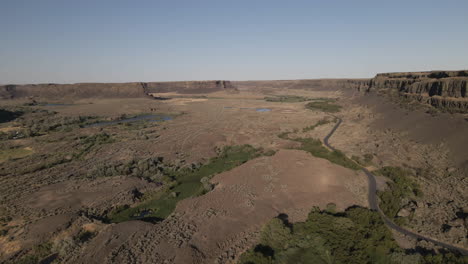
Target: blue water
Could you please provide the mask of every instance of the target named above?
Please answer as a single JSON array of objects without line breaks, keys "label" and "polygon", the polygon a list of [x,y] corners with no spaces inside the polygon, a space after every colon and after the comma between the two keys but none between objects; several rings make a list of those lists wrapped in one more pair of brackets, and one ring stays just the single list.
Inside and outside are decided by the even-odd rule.
[{"label": "blue water", "polygon": [[259,112],[267,112],[272,110],[268,108],[267,108],[257,108],[256,111]]},{"label": "blue water", "polygon": [[122,119],[121,120],[109,121],[100,122],[92,124],[85,126],[86,127],[97,127],[101,126],[117,124],[122,123],[127,123],[145,120],[146,121],[153,122],[157,122],[168,121],[174,119],[170,116],[156,115],[152,115],[151,114],[147,115],[142,115],[130,118]]}]

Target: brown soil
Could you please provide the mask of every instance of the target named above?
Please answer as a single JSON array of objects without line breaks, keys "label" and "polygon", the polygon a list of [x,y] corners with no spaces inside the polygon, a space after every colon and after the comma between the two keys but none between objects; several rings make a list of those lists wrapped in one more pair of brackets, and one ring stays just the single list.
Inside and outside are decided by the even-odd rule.
[{"label": "brown soil", "polygon": [[[425,195],[416,201],[415,217],[410,226],[417,231],[450,243],[467,246],[466,223],[458,216],[468,208],[466,192],[468,165],[466,149],[468,125],[463,115],[438,114],[434,117],[421,110],[409,111],[376,96],[366,96],[341,89],[344,84],[358,89],[369,80],[322,80],[321,81],[234,82],[224,90],[215,85],[207,91],[195,90],[174,93],[155,87],[154,93],[169,100],[155,100],[149,97],[127,98],[101,98],[89,97],[69,98],[70,106],[30,106],[36,109],[57,110],[59,116],[70,117],[94,115],[106,119],[114,119],[124,114],[131,115],[150,113],[173,115],[173,120],[137,126],[116,125],[49,132],[37,137],[5,140],[2,146],[30,147],[35,150],[33,155],[3,163],[0,168],[0,216],[9,216],[7,235],[0,237],[0,261],[10,261],[30,253],[33,246],[48,242],[52,244],[54,252],[60,252],[60,260],[66,263],[127,263],[187,263],[232,262],[246,249],[256,243],[261,226],[280,213],[286,213],[291,221],[302,221],[312,207],[335,203],[340,211],[354,205],[366,206],[367,184],[365,176],[293,148],[298,146],[297,142],[278,138],[279,133],[296,131],[296,136],[322,138],[331,130],[332,122],[303,133],[302,129],[330,115],[304,108],[306,103],[277,103],[264,101],[263,97],[274,95],[296,95],[318,98],[337,98],[343,109],[337,115],[344,121],[329,142],[349,156],[373,155],[371,167],[378,168],[389,165],[428,169],[432,173],[416,179]],[[86,175],[95,168],[113,162],[163,157],[165,162],[182,166],[208,162],[220,147],[246,144],[278,152],[270,157],[260,157],[214,177],[215,189],[207,194],[182,201],[171,216],[157,224],[138,221],[111,224],[103,223],[99,217],[119,206],[139,204],[134,190],[143,193],[156,192],[162,187],[142,179],[123,175],[104,178],[90,178]],[[115,142],[94,146],[78,159],[71,155],[81,148],[80,138],[106,132]],[[20,173],[21,169],[50,162],[59,156],[71,159],[39,170]],[[84,230],[91,230],[97,235],[84,242],[77,242],[76,237]],[[401,245],[431,247],[402,237],[397,237]],[[26,99],[3,100],[1,104],[10,107],[26,103]],[[256,112],[255,108],[270,108],[270,112]],[[386,180],[381,178],[378,189],[384,189]],[[19,127],[14,121],[1,127]],[[450,231],[444,231],[443,225],[451,225]]]},{"label": "brown soil", "polygon": [[[178,205],[173,217],[149,229],[147,224],[135,227],[129,232],[127,223],[119,224],[101,233],[88,247],[93,248],[108,244],[98,252],[91,250],[73,261],[84,263],[95,261],[102,263],[125,262],[129,261],[161,263],[165,260],[171,263],[227,263],[256,242],[258,230],[272,218],[286,212],[291,222],[304,221],[308,213],[314,205],[323,208],[330,203],[335,203],[340,211],[352,205],[366,206],[366,180],[364,175],[341,167],[322,159],[317,159],[304,152],[296,150],[281,150],[272,157],[258,158],[227,172],[220,174],[211,180],[218,185],[213,191],[201,197],[185,200]],[[128,238],[122,240],[122,235]]]}]

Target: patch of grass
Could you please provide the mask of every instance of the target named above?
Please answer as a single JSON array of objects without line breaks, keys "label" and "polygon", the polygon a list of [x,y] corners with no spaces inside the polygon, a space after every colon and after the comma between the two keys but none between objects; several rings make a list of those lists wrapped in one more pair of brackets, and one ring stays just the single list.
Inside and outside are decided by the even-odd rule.
[{"label": "patch of grass", "polygon": [[283,95],[279,96],[265,97],[264,100],[270,102],[283,102],[292,103],[299,102],[303,102],[311,100],[312,99],[306,98],[308,97],[289,95]]},{"label": "patch of grass", "polygon": [[120,162],[116,163],[109,163],[101,165],[90,171],[87,176],[90,178],[109,177],[123,175],[132,176],[136,177],[143,178],[150,182],[157,182],[163,181],[164,176],[173,168],[169,167],[163,163],[163,157],[158,157],[156,158],[150,158],[137,160],[135,159],[129,161],[125,163]]},{"label": "patch of grass", "polygon": [[125,207],[111,213],[108,217],[110,222],[121,222],[135,219],[139,219],[149,221],[158,221],[164,219],[172,213],[177,203],[184,199],[204,194],[208,191],[206,184],[211,177],[222,172],[227,171],[263,154],[262,150],[256,149],[249,145],[242,145],[240,146],[233,146],[225,147],[217,157],[211,159],[208,163],[193,171],[189,170],[184,170],[176,172],[169,176],[175,180],[159,192],[155,193],[153,197],[145,197],[143,202],[134,207]]},{"label": "patch of grass", "polygon": [[345,154],[338,150],[332,151],[323,146],[321,141],[317,139],[311,138],[298,138],[293,140],[301,143],[301,147],[299,149],[303,150],[310,153],[314,156],[326,159],[333,163],[355,170],[359,170],[361,167],[353,161],[346,156]]},{"label": "patch of grass", "polygon": [[67,132],[71,131],[74,129],[82,127],[99,121],[99,117],[89,116],[81,116],[75,117],[65,116],[61,116],[54,112],[48,111],[46,110],[34,109],[22,107],[16,112],[21,112],[21,116],[14,121],[22,128],[10,131],[8,133],[0,132],[0,139],[14,139],[32,137],[44,135],[54,131]]},{"label": "patch of grass", "polygon": [[15,262],[13,263],[20,264],[35,264],[40,263],[41,260],[52,253],[52,244],[50,243],[45,243],[34,246],[31,252],[27,255],[21,258]]},{"label": "patch of grass", "polygon": [[395,242],[390,231],[386,227],[377,212],[357,207],[348,209],[343,213],[336,213],[313,209],[305,222],[290,224],[279,218],[275,218],[262,229],[260,243],[253,248],[242,254],[238,263],[244,264],[251,263],[312,263],[316,264],[327,263],[389,263],[393,253],[402,251]]},{"label": "patch of grass", "polygon": [[364,156],[362,158],[358,156],[353,155],[351,158],[352,160],[356,161],[359,165],[364,166],[368,166],[372,164],[373,155],[371,154],[364,154]]},{"label": "patch of grass", "polygon": [[316,127],[327,124],[332,122],[332,120],[325,118],[320,120],[315,124],[307,127],[306,127],[302,129],[302,132],[307,132],[315,129]]},{"label": "patch of grass", "polygon": [[28,148],[15,147],[15,148],[4,149],[0,150],[0,163],[9,160],[22,158],[30,155],[33,153],[32,149]]},{"label": "patch of grass", "polygon": [[93,147],[105,144],[109,144],[114,142],[116,141],[113,137],[108,134],[104,132],[103,132],[101,133],[100,133],[89,136],[80,137],[79,140],[80,150],[78,154],[74,154],[76,158],[79,158],[90,152]]},{"label": "patch of grass", "polygon": [[341,106],[336,104],[334,104],[329,101],[317,101],[313,102],[310,102],[306,104],[306,108],[312,110],[317,110],[330,113],[335,113],[340,111],[341,110]]},{"label": "patch of grass", "polygon": [[[291,138],[288,136],[292,133],[296,133],[297,131],[292,132],[284,132],[279,134],[278,137],[284,139],[296,141],[301,143],[301,145],[298,149],[308,152],[314,156],[326,159],[333,163],[337,164],[350,169],[358,170],[362,168],[352,160],[348,158],[345,154],[338,150],[332,151],[325,147],[320,140],[312,138]],[[325,122],[321,120],[315,125]]]},{"label": "patch of grass", "polygon": [[411,171],[398,167],[393,167],[387,166],[375,172],[375,174],[385,176],[393,181],[388,183],[388,189],[384,191],[377,192],[380,199],[380,207],[385,214],[390,218],[395,220],[396,223],[400,224],[405,224],[406,220],[401,217],[396,216],[402,207],[401,200],[408,198],[418,197],[423,196],[418,184],[412,179],[413,175],[412,175]]}]

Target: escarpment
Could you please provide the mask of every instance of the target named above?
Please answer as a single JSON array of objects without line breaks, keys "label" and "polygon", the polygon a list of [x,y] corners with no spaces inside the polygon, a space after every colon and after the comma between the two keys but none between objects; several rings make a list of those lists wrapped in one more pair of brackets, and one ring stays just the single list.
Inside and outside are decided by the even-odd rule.
[{"label": "escarpment", "polygon": [[74,84],[38,84],[16,85],[8,85],[0,86],[0,98],[8,99],[27,98],[61,99],[103,98],[134,98],[146,96],[143,88],[140,83],[78,83]]},{"label": "escarpment", "polygon": [[468,70],[463,70],[459,71],[442,71],[420,72],[398,73],[386,73],[378,74],[371,80],[367,91],[376,91],[380,93],[396,93],[401,96],[419,101],[419,102],[429,104],[437,108],[445,110],[449,112],[459,112],[464,113],[468,112]]},{"label": "escarpment", "polygon": [[237,89],[242,90],[257,90],[280,89],[291,89],[314,90],[334,90],[342,88],[349,89],[365,90],[369,87],[371,79],[301,79],[299,80],[270,80],[248,81],[233,81],[232,83]]},{"label": "escarpment", "polygon": [[191,81],[169,82],[151,82],[143,84],[145,88],[146,93],[159,93],[174,92],[190,94],[204,93],[208,93],[225,90],[235,90],[234,86],[232,85],[230,81],[220,80],[214,81]]},{"label": "escarpment", "polygon": [[149,93],[173,92],[186,93],[206,93],[229,89],[235,89],[229,81],[187,81],[185,82],[143,82],[121,83],[87,83],[65,84],[38,84],[16,85],[6,85],[0,86],[0,98],[5,99],[28,98],[61,99],[66,98],[71,99],[94,98],[136,98],[148,96]]}]

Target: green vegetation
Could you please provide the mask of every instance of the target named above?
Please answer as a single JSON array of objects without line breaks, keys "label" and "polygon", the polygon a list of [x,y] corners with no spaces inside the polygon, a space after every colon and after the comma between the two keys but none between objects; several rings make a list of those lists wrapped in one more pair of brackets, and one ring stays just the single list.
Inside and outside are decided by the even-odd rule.
[{"label": "green vegetation", "polygon": [[299,149],[303,150],[317,157],[326,159],[333,163],[355,170],[359,170],[361,167],[352,160],[348,158],[345,154],[338,150],[331,151],[327,148],[323,146],[321,141],[317,139],[311,138],[290,138],[289,135],[292,132],[284,132],[280,134],[279,133],[278,137],[285,139],[296,141],[301,143],[301,147]]},{"label": "green vegetation", "polygon": [[23,114],[21,111],[12,111],[4,109],[0,109],[0,123],[10,122],[11,121],[17,118]]},{"label": "green vegetation", "polygon": [[263,99],[269,102],[285,102],[289,103],[302,102],[309,101],[312,99],[305,97],[301,96],[287,95],[282,95],[280,96],[266,97]]},{"label": "green vegetation", "polygon": [[1,175],[16,174],[21,175],[35,172],[51,168],[57,165],[65,163],[71,161],[71,158],[67,159],[63,154],[59,154],[43,155],[39,154],[31,156],[30,163],[22,167],[18,168],[13,168],[13,171],[7,171],[0,174]]},{"label": "green vegetation", "polygon": [[0,150],[0,163],[1,163],[8,160],[17,159],[25,157],[31,155],[33,152],[31,148],[13,147],[9,148],[3,149]]},{"label": "green vegetation", "polygon": [[[320,140],[312,138],[290,138],[289,135],[293,132],[284,132],[280,134],[279,133],[278,137],[284,139],[296,141],[301,143],[301,147],[299,149],[303,150],[317,157],[326,159],[333,163],[355,170],[362,168],[352,160],[348,158],[345,154],[338,150],[332,151],[325,147]],[[313,129],[318,126],[332,122],[325,119],[320,120],[314,125],[303,129],[303,132],[309,131],[309,129]]]},{"label": "green vegetation", "polygon": [[25,108],[21,108],[21,116],[14,121],[22,128],[16,130],[12,130],[7,132],[0,132],[0,139],[15,139],[39,136],[56,131],[69,132],[76,128],[79,128],[99,121],[98,117],[88,116],[81,116],[75,117],[61,116],[54,112],[50,112],[46,110],[33,109]]},{"label": "green vegetation", "polygon": [[136,160],[131,160],[125,163],[121,162],[110,164],[105,164],[98,167],[88,173],[88,178],[109,177],[123,175],[132,176],[136,177],[143,178],[150,182],[160,182],[164,180],[165,175],[169,174],[172,169],[163,163],[163,157],[158,157],[156,158],[151,158]]},{"label": "green vegetation", "polygon": [[332,101],[335,99],[325,98],[312,98],[300,96],[292,95],[272,95],[274,96],[265,97],[264,100],[270,102],[279,102],[284,103],[282,102],[291,103],[301,102],[312,101]]},{"label": "green vegetation", "polygon": [[79,142],[78,144],[80,149],[79,153],[75,154],[75,158],[79,158],[90,152],[93,147],[105,144],[107,144],[115,142],[116,140],[108,134],[104,132],[96,134],[89,136],[84,136],[79,138]]},{"label": "green vegetation", "polygon": [[364,208],[352,207],[341,213],[336,213],[334,204],[328,204],[326,210],[321,211],[317,208],[313,209],[305,222],[290,224],[287,220],[287,216],[283,214],[270,221],[261,231],[259,244],[241,255],[238,264],[277,264],[300,263],[304,264],[357,263],[391,263],[398,264],[405,263],[409,264],[418,263],[427,264],[460,263],[467,263],[468,258],[451,252],[442,252],[437,254],[433,252],[413,253],[408,253],[397,245],[390,231],[385,225],[378,213]]},{"label": "green vegetation", "polygon": [[163,190],[151,195],[145,195],[142,202],[136,206],[131,208],[127,206],[117,209],[108,216],[109,221],[114,222],[121,222],[133,219],[139,219],[149,221],[158,221],[165,218],[170,215],[175,208],[177,202],[190,197],[201,195],[211,190],[212,187],[208,180],[213,176],[222,172],[227,171],[263,154],[262,150],[256,149],[249,145],[243,145],[239,146],[233,146],[225,147],[217,157],[213,158],[206,164],[194,170],[187,169],[178,171],[166,171],[167,176],[173,179],[172,183],[165,185]]},{"label": "green vegetation", "polygon": [[372,164],[373,156],[372,154],[364,154],[363,158],[354,155],[350,158],[355,161],[360,165],[363,166],[368,166]]},{"label": "green vegetation", "polygon": [[308,152],[317,157],[326,159],[334,163],[342,166],[348,168],[355,170],[359,170],[361,167],[353,161],[346,156],[345,154],[338,150],[331,151],[322,145],[321,141],[317,139],[309,138],[298,138],[293,140],[300,142],[302,145],[300,149]]},{"label": "green vegetation", "polygon": [[52,244],[50,243],[42,243],[44,244],[40,244],[33,247],[32,252],[29,254],[21,258],[17,261],[14,263],[19,264],[36,264],[41,263],[41,260],[46,257],[52,253]]},{"label": "green vegetation", "polygon": [[315,124],[304,128],[303,128],[302,132],[306,132],[314,130],[316,127],[327,124],[332,122],[334,121],[327,119],[329,118],[324,118],[320,120]]},{"label": "green vegetation", "polygon": [[382,221],[377,212],[373,212],[367,209],[357,207],[348,209],[343,213],[337,213],[322,211],[316,208],[312,210],[305,222],[292,225],[279,218],[275,218],[263,228],[259,244],[246,252],[240,257],[239,263],[243,264],[252,263],[312,263],[316,264],[327,263],[388,263],[394,253],[400,251],[391,234]]},{"label": "green vegetation", "polygon": [[397,215],[402,206],[401,201],[405,199],[422,196],[422,193],[417,183],[412,179],[413,177],[411,171],[398,167],[383,167],[383,168],[375,172],[375,174],[385,176],[393,181],[388,183],[388,190],[381,192],[377,192],[380,199],[380,207],[383,211],[389,218],[394,219],[396,223],[400,225],[405,224],[406,221],[405,218],[399,217]]},{"label": "green vegetation", "polygon": [[341,106],[334,104],[329,101],[318,101],[314,102],[310,102],[306,104],[306,108],[310,109],[311,110],[317,110],[325,112],[334,113],[338,112],[341,110]]},{"label": "green vegetation", "polygon": [[92,135],[76,138],[77,142],[74,147],[77,151],[74,153],[60,153],[42,154],[38,153],[31,155],[28,159],[29,162],[20,167],[10,167],[6,170],[0,172],[0,175],[5,175],[14,174],[21,175],[35,172],[51,168],[58,165],[69,162],[75,159],[78,159],[83,157],[88,153],[95,147],[101,145],[110,143],[115,142],[115,139],[105,132]]},{"label": "green vegetation", "polygon": [[447,263],[454,264],[464,264],[468,263],[468,256],[463,256],[449,252],[443,252],[438,254],[432,253],[426,253],[421,260],[420,263],[427,264],[449,264]]}]

